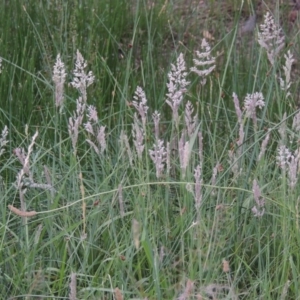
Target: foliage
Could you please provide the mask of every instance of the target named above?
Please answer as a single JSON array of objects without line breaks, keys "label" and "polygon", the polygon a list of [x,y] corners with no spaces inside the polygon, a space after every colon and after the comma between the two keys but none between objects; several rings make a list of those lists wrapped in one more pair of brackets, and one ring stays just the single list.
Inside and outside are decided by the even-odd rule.
[{"label": "foliage", "polygon": [[[245,13],[253,13],[255,9],[251,3],[235,2],[224,10],[232,13],[229,30],[220,24],[228,23],[225,15],[216,22],[217,11],[222,9],[213,1],[207,1],[200,16],[209,13],[210,19],[202,22],[202,33],[194,26],[200,10],[192,11],[168,1],[89,0],[85,1],[27,1],[22,5],[17,1],[3,1],[0,13],[0,58],[0,129],[0,202],[2,208],[0,218],[0,286],[3,299],[38,299],[44,297],[50,299],[298,299],[300,262],[299,251],[299,142],[300,117],[295,99],[297,83],[293,70],[296,61],[294,47],[285,48],[290,35],[276,17],[282,10],[277,4],[253,30],[239,30],[239,21]],[[268,24],[272,24],[275,41],[268,37]]]}]

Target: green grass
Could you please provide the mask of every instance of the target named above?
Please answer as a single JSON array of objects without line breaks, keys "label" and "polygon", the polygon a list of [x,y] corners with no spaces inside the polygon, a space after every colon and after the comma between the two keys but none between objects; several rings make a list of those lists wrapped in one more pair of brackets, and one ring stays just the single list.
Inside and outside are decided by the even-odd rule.
[{"label": "green grass", "polygon": [[[176,299],[183,295],[189,280],[193,281],[193,289],[179,299],[299,299],[300,266],[299,247],[299,185],[290,189],[288,171],[284,172],[276,162],[278,146],[283,143],[296,154],[300,134],[291,127],[297,111],[297,77],[292,75],[291,98],[280,89],[278,76],[283,77],[284,54],[290,49],[295,53],[299,34],[290,35],[285,22],[281,25],[286,29],[287,43],[272,67],[254,36],[240,37],[237,25],[255,9],[251,3],[208,1],[204,10],[193,8],[192,4],[177,8],[174,1],[156,1],[152,8],[147,1],[106,0],[102,1],[43,1],[39,3],[27,0],[22,7],[18,1],[2,1],[0,13],[0,55],[3,59],[0,77],[0,129],[8,127],[8,144],[2,148],[6,150],[0,157],[0,281],[1,299],[69,299],[71,274],[76,273],[77,299],[118,299],[114,289],[120,289],[124,299]],[[95,77],[95,82],[87,88],[87,103],[96,107],[101,125],[106,127],[107,150],[99,156],[85,140],[94,138],[81,125],[75,152],[68,131],[69,118],[74,114],[79,93],[70,86],[77,48],[82,53]],[[171,108],[165,103],[167,90],[168,74],[180,53],[184,54],[190,83],[179,110],[180,120],[177,125],[173,119]],[[136,154],[133,142],[132,129],[135,110],[131,103],[137,86],[141,86],[145,92],[149,108],[145,130],[145,148],[140,160]],[[217,59],[215,71],[208,76],[206,85],[201,86],[198,77],[188,69],[193,66],[194,50],[200,50],[203,30],[209,31],[215,38],[209,42]],[[157,109],[161,114],[159,134],[164,143],[171,142],[170,170],[157,179],[155,167],[149,155],[155,141],[152,113]],[[246,93],[263,92],[266,106],[257,111],[257,126],[244,114],[242,119],[245,134],[242,145],[237,144],[240,129],[232,98],[233,92],[237,93],[242,110]],[[177,143],[185,129],[184,106],[189,99],[192,103],[199,120],[196,133],[189,139],[191,152],[186,172],[181,169]],[[40,184],[51,184],[53,190],[28,187],[25,193],[16,187],[16,177],[22,166],[16,155],[16,148],[23,148],[26,154],[36,131],[38,135],[30,156],[29,174],[23,176],[23,182],[33,181]],[[64,109],[56,109],[52,71],[58,52],[66,66],[67,76],[64,93]],[[254,216],[251,210],[255,204],[252,188],[253,180],[257,180],[265,205],[265,214],[260,218]],[[195,187],[194,169],[201,163],[201,206],[196,210],[194,195],[186,186]],[[34,217],[20,217],[9,210],[8,204],[20,209],[23,196],[28,211],[37,211]],[[122,130],[127,135],[134,160],[130,162],[126,147],[119,141]],[[268,129],[271,135],[264,157],[259,161],[258,156]],[[288,8],[279,4],[272,7],[274,15],[282,17]],[[199,142],[197,131],[203,135],[203,161],[199,157]],[[225,273],[221,266],[224,260],[229,262],[230,271]],[[229,160],[229,149],[237,155],[234,163]],[[279,133],[285,122],[284,137]],[[215,166],[219,170],[212,180]],[[240,174],[233,172],[236,165]]]}]

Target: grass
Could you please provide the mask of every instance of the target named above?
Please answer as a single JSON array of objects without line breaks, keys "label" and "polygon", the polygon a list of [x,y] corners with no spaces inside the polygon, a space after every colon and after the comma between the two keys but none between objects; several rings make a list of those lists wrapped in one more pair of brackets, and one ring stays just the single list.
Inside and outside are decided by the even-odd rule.
[{"label": "grass", "polygon": [[[22,7],[18,1],[3,2],[0,14],[2,71],[0,75],[0,128],[8,127],[7,144],[0,147],[6,151],[1,156],[0,217],[0,299],[160,299],[299,299],[299,186],[291,187],[289,168],[292,164],[298,168],[299,131],[292,125],[297,112],[297,76],[292,74],[291,97],[281,90],[278,77],[284,77],[285,55],[289,49],[297,56],[298,31],[295,24],[291,35],[284,17],[290,7],[286,5],[263,3],[258,19],[269,9],[279,18],[286,35],[286,44],[272,66],[253,35],[240,36],[238,26],[255,8],[250,2],[228,1],[224,4],[210,0],[201,8],[170,1],[155,1],[154,7],[147,1],[130,2],[123,0],[73,2],[73,1],[37,3],[27,0]],[[99,121],[92,127],[105,126],[107,149],[98,155],[87,139],[98,145],[95,137],[81,126],[75,148],[68,130],[69,118],[74,117],[79,92],[70,85],[77,48],[88,63],[86,71],[92,70],[96,81],[86,89],[87,103],[96,107]],[[189,83],[179,110],[179,122],[174,119],[171,108],[166,104],[168,75],[181,52],[186,63]],[[199,77],[190,71],[195,53],[200,47],[204,29],[211,34],[212,55],[216,57],[216,68],[207,78],[206,84],[202,86]],[[144,150],[140,159],[136,153],[132,128],[136,110],[132,102],[138,85],[144,90],[149,108],[145,125],[140,117],[137,122],[144,131]],[[170,169],[165,167],[161,177],[157,178],[155,165],[148,154],[156,140],[152,114],[156,109],[160,114],[159,138],[170,145]],[[186,132],[184,142],[188,142],[189,160],[186,171],[182,166],[178,144],[185,129],[185,108],[188,100],[192,103],[199,121],[193,134],[189,137]],[[63,109],[55,108],[55,86],[52,80],[53,65],[59,52],[67,70]],[[257,110],[257,123],[245,115],[245,96],[259,91],[264,95],[265,106]],[[263,216],[255,217],[251,209],[256,205],[253,180],[258,183],[265,210]],[[276,161],[280,145],[288,147],[293,154],[284,170]],[[239,122],[233,100],[233,93],[237,94],[243,115]],[[127,135],[132,153],[132,162],[125,143],[120,141],[121,133]],[[269,131],[270,137],[265,154],[257,159]],[[200,188],[201,200],[198,208],[195,188]],[[21,216],[9,210],[9,204],[21,210]],[[195,169],[201,165],[201,178],[195,178]],[[23,216],[24,211],[37,211],[33,217]],[[23,169],[22,182],[17,184],[16,177]],[[197,135],[201,131],[203,150]],[[27,156],[29,169],[21,159]],[[72,274],[76,274],[76,283],[71,283]],[[242,125],[245,137],[240,141]],[[83,124],[89,120],[84,112]],[[39,136],[32,140],[36,130]]]}]

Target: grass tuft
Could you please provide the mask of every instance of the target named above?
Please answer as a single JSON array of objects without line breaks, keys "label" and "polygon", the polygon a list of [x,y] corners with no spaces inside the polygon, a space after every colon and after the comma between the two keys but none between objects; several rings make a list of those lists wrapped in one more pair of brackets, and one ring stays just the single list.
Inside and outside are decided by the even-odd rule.
[{"label": "grass tuft", "polygon": [[[29,0],[20,5],[17,1],[4,2],[0,15],[0,89],[1,93],[0,126],[0,288],[3,299],[181,299],[298,299],[299,282],[299,163],[300,159],[297,60],[298,22],[294,17],[298,8],[268,1],[255,6],[254,1],[174,1],[136,1],[114,0],[76,2],[72,1],[39,3]],[[284,16],[291,7],[293,22]]]}]

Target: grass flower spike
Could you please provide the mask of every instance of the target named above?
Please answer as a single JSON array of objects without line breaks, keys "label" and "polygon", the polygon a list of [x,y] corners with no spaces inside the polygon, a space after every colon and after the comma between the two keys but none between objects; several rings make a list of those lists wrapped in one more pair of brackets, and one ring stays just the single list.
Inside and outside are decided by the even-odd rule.
[{"label": "grass flower spike", "polygon": [[154,126],[155,140],[158,140],[159,136],[159,127],[160,117],[160,113],[157,111],[155,111],[152,115],[153,123],[154,121]]},{"label": "grass flower spike", "polygon": [[201,174],[202,174],[200,165],[198,165],[194,171],[195,185],[195,196],[194,194],[195,200],[195,208],[198,209],[200,208],[202,201],[202,183]]},{"label": "grass flower spike", "polygon": [[[76,148],[78,137],[79,132],[79,128],[82,123],[84,114],[86,107],[87,97],[86,88],[94,82],[95,78],[91,70],[86,74],[85,68],[87,67],[87,63],[84,59],[78,49],[77,51],[76,60],[75,64],[75,68],[73,72],[74,77],[72,82],[70,84],[80,92],[81,96],[77,99],[76,112],[74,112],[73,117],[69,117],[68,131],[71,139],[74,152],[76,155]],[[93,111],[90,108],[89,115],[90,119],[97,119],[97,115],[95,116]],[[87,124],[86,129],[88,128],[91,129]]]},{"label": "grass flower spike", "polygon": [[70,291],[69,296],[69,300],[76,300],[77,298],[76,293],[77,295],[77,289],[76,291],[77,286],[76,281],[76,273],[72,272],[70,276],[70,280],[69,287]]},{"label": "grass flower spike", "polygon": [[53,74],[52,78],[55,86],[55,103],[56,107],[62,107],[63,103],[63,99],[64,85],[66,77],[67,73],[66,75],[65,67],[64,63],[61,61],[60,54],[58,54],[56,60],[55,64],[53,68]]},{"label": "grass flower spike", "polygon": [[198,124],[198,117],[196,113],[193,117],[192,115],[194,111],[194,108],[191,102],[189,101],[188,101],[185,106],[185,123],[187,132],[189,137],[193,137],[192,136],[194,133]]},{"label": "grass flower spike", "polygon": [[129,142],[128,137],[124,132],[122,129],[120,136],[120,142],[119,140],[121,147],[121,149],[126,149],[126,150],[130,165],[133,166],[133,156],[130,146]]},{"label": "grass flower spike", "polygon": [[215,63],[216,62],[215,57],[211,56],[211,49],[206,39],[203,39],[201,45],[201,52],[197,51],[196,50],[196,54],[197,58],[193,59],[194,63],[194,67],[191,68],[191,71],[196,73],[201,79],[201,85],[205,85],[206,81],[206,77],[214,70],[216,66]]},{"label": "grass flower spike", "polygon": [[115,288],[114,291],[115,295],[115,299],[118,300],[123,300],[124,299],[121,291],[119,288]]},{"label": "grass flower spike", "polygon": [[98,121],[98,116],[97,111],[95,107],[96,106],[90,105],[87,108],[87,116],[89,121],[92,122],[97,123]]},{"label": "grass flower spike", "polygon": [[179,157],[180,165],[182,172],[183,179],[185,177],[186,171],[187,168],[189,164],[190,154],[190,146],[188,141],[185,141],[184,133],[183,135],[182,133],[181,137],[178,142]]},{"label": "grass flower spike", "polygon": [[134,140],[133,142],[135,146],[136,151],[139,159],[142,159],[142,154],[144,150],[145,145],[144,144],[144,131],[142,127],[141,127],[139,123],[137,114],[135,112],[134,117],[134,122],[132,125],[132,135]]},{"label": "grass flower spike", "polygon": [[73,149],[75,153],[76,152],[76,148],[78,137],[79,132],[79,128],[82,123],[85,110],[86,106],[85,102],[84,102],[82,97],[79,97],[77,100],[77,105],[76,112],[74,112],[73,117],[70,117],[69,120],[68,128],[69,136],[71,137]]},{"label": "grass flower spike", "polygon": [[178,126],[179,119],[178,112],[178,110],[180,105],[183,99],[183,96],[186,91],[186,88],[189,83],[186,79],[187,74],[186,69],[185,63],[182,52],[177,59],[176,65],[171,64],[171,70],[168,74],[168,77],[169,81],[167,84],[167,88],[168,90],[166,103],[171,107],[173,114],[173,119]]},{"label": "grass flower spike", "polygon": [[253,94],[247,94],[247,95],[244,102],[244,107],[246,112],[246,116],[251,118],[253,121],[255,127],[257,123],[256,111],[256,107],[259,107],[260,109],[264,106],[265,106],[264,98],[262,94],[257,92]]},{"label": "grass flower spike", "polygon": [[82,96],[84,101],[86,102],[86,88],[91,85],[94,82],[95,78],[91,70],[87,74],[85,70],[87,66],[87,62],[84,59],[81,53],[77,50],[76,60],[75,64],[75,68],[73,72],[74,77],[72,82],[70,84],[80,92]]},{"label": "grass flower spike", "polygon": [[30,172],[30,156],[33,150],[34,144],[35,146],[35,141],[38,135],[38,131],[36,131],[32,138],[32,142],[30,144],[28,148],[28,152],[26,156],[24,161],[23,168],[24,173],[28,175],[29,177],[33,177],[32,176]]},{"label": "grass flower spike", "polygon": [[161,177],[162,172],[164,169],[164,164],[166,160],[166,157],[167,153],[164,146],[163,145],[163,141],[161,140],[157,140],[156,144],[153,145],[154,149],[153,150],[149,150],[149,154],[152,160],[155,165],[156,169],[156,177],[159,178]]},{"label": "grass flower spike", "polygon": [[261,194],[260,188],[256,180],[253,180],[253,188],[252,188],[254,199],[256,203],[256,204],[252,209],[253,215],[256,217],[261,217],[264,215],[265,211],[264,204],[265,206],[265,201]]},{"label": "grass flower spike", "polygon": [[276,58],[284,46],[284,36],[281,28],[276,25],[275,22],[273,18],[269,12],[267,12],[264,17],[264,23],[260,25],[260,31],[258,34],[258,43],[259,43],[261,47],[265,49],[267,53],[267,56],[271,64],[274,65],[275,58]]},{"label": "grass flower spike", "polygon": [[97,111],[95,107],[91,105],[87,107],[87,115],[88,121],[84,126],[85,130],[90,134],[96,138],[97,144],[97,145],[92,141],[90,139],[86,139],[86,140],[92,147],[97,154],[103,154],[105,150],[107,145],[106,142],[105,130],[105,126],[99,126],[97,125],[98,121]]},{"label": "grass flower spike", "polygon": [[285,58],[285,64],[283,67],[285,78],[285,80],[284,81],[281,77],[279,78],[280,82],[280,86],[282,90],[286,92],[286,95],[287,97],[291,95],[291,94],[289,91],[291,84],[291,73],[292,65],[295,60],[294,61],[293,56],[289,50],[284,56]]},{"label": "grass flower spike", "polygon": [[296,151],[294,156],[293,154],[288,165],[288,182],[289,186],[293,191],[296,186],[298,179],[298,173],[299,159],[299,155],[298,151]]},{"label": "grass flower spike", "polygon": [[191,192],[193,194],[194,198],[195,208],[197,212],[197,221],[201,220],[200,219],[200,209],[202,202],[202,186],[203,182],[202,177],[202,172],[200,164],[194,169],[194,176],[195,182],[194,189],[192,185],[188,183],[186,186],[187,191]]},{"label": "grass flower spike", "polygon": [[149,153],[152,160],[155,165],[156,171],[156,178],[160,178],[163,170],[164,170],[164,164],[166,160],[167,153],[164,146],[164,142],[161,140],[157,140],[156,144],[153,145],[154,150],[149,150]]},{"label": "grass flower spike", "polygon": [[136,249],[139,249],[140,241],[141,227],[139,222],[135,219],[133,219],[132,222],[132,231],[133,241]]},{"label": "grass flower spike", "polygon": [[8,129],[6,125],[2,131],[0,138],[0,156],[4,153],[5,149],[4,148],[8,142],[7,137],[8,133]]},{"label": "grass flower spike", "polygon": [[[241,112],[239,101],[237,96],[234,92],[233,94],[233,98],[236,114],[238,119],[239,127],[239,138],[237,141],[237,145],[240,146],[243,144],[245,134],[244,131],[244,126],[242,118],[242,110]],[[239,148],[239,152],[243,149]],[[240,153],[237,154],[240,155]]]},{"label": "grass flower spike", "polygon": [[298,169],[300,157],[300,153],[297,149],[293,154],[286,146],[283,145],[278,148],[278,154],[276,158],[277,162],[279,166],[284,172],[287,170],[288,181],[289,187],[290,187],[292,191],[296,186],[298,179]]},{"label": "grass flower spike", "polygon": [[[18,173],[16,177],[16,181],[15,186],[19,191],[19,195],[21,207],[21,212],[26,212],[27,210],[26,209],[25,194],[27,190],[26,188],[25,179],[28,179],[29,182],[33,182],[33,176],[31,171],[30,170],[30,156],[33,150],[34,144],[35,146],[35,141],[38,135],[38,131],[35,131],[37,132],[33,135],[32,140],[28,148],[27,154],[25,154],[25,152],[23,148],[18,148],[14,151],[19,160],[22,165],[22,168]],[[18,209],[13,210],[15,209],[10,208],[13,212],[17,214]],[[23,215],[22,217],[24,217],[24,222],[25,222],[27,215]]]},{"label": "grass flower spike", "polygon": [[17,208],[11,205],[8,205],[8,207],[10,210],[11,211],[15,214],[21,217],[32,217],[36,215],[38,213],[35,211],[24,211],[20,210]]},{"label": "grass flower spike", "polygon": [[230,168],[234,176],[234,180],[235,180],[240,176],[242,172],[242,168],[240,168],[239,163],[239,155],[236,154],[234,150],[232,150],[232,149],[228,151],[228,162],[230,166]]},{"label": "grass flower spike", "polygon": [[191,296],[194,285],[194,282],[189,279],[188,278],[186,285],[186,286],[183,293],[176,299],[179,300],[186,300],[190,299],[190,294]]},{"label": "grass flower spike", "polygon": [[135,92],[134,99],[134,100],[132,103],[138,112],[140,116],[142,121],[143,126],[144,130],[146,125],[146,120],[147,112],[149,107],[147,105],[147,100],[145,94],[145,93],[142,88],[138,86]]},{"label": "grass flower spike", "polygon": [[239,101],[237,96],[236,93],[233,93],[233,98],[235,109],[239,124],[243,123],[242,122],[242,110],[241,112]]},{"label": "grass flower spike", "polygon": [[283,145],[278,148],[278,154],[276,158],[278,164],[280,168],[285,169],[292,157],[292,153],[291,152],[286,146]]}]

